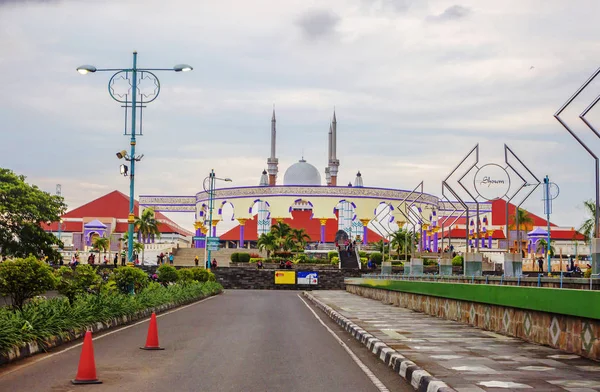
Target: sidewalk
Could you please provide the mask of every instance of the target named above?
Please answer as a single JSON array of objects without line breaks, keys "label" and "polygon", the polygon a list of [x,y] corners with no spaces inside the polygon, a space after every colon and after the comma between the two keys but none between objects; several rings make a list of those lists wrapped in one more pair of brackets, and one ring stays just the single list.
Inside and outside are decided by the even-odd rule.
[{"label": "sidewalk", "polygon": [[[566,391],[577,392],[600,391],[600,363],[565,353],[548,347],[540,346],[452,321],[441,319],[358,296],[342,291],[314,291],[306,295],[328,306],[369,334],[380,340],[399,354],[459,392],[524,390],[531,389],[538,391]],[[380,355],[389,359],[389,355]]]}]

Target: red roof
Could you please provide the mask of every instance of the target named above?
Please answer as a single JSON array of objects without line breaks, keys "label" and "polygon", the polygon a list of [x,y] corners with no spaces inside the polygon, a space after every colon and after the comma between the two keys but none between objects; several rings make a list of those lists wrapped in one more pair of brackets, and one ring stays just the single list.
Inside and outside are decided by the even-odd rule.
[{"label": "red roof", "polygon": [[[315,242],[320,241],[321,226],[319,218],[311,218],[312,211],[308,210],[296,210],[292,212],[293,218],[286,218],[282,221],[294,228],[303,228],[310,237],[310,241]],[[257,224],[257,217],[256,215],[250,220],[246,221],[244,232],[244,241],[255,241],[258,239]],[[325,242],[331,243],[335,242],[335,235],[338,230],[338,221],[332,218],[327,220],[325,227]],[[240,227],[239,225],[220,236],[220,240],[239,241],[240,237]],[[373,242],[377,242],[383,238],[374,231],[368,229],[367,239],[369,243]],[[274,218],[272,224],[278,223]]]},{"label": "red roof", "polygon": [[[93,218],[112,218],[126,220],[129,214],[129,197],[121,192],[116,190],[89,202],[64,214],[61,218],[66,218],[83,219],[84,217]],[[194,234],[186,229],[181,228],[174,222],[164,215],[159,212],[155,212],[155,218],[161,221],[159,224],[159,229],[161,233],[178,233],[188,237]],[[63,222],[62,230],[66,232],[83,232],[83,222],[68,222]],[[127,232],[127,222],[117,222],[114,232],[121,233]],[[54,222],[50,225],[42,224],[44,230],[58,231],[58,222]],[[134,203],[134,212],[137,217],[139,211],[139,204],[136,200]]]},{"label": "red roof", "polygon": [[[452,217],[442,217],[438,219],[437,223],[437,227],[441,227],[442,223],[447,222],[444,224],[461,225],[465,225],[466,223],[466,217],[461,217],[457,219],[456,218],[456,216]],[[457,221],[455,223],[454,220],[456,220]]]},{"label": "red roof", "polygon": [[[502,225],[506,225],[506,201],[501,199],[492,202],[492,225],[498,226]],[[531,230],[535,226],[547,226],[547,221],[544,219],[530,212],[527,212],[532,219],[534,223],[527,225],[527,230]],[[511,216],[514,217],[516,212],[516,206],[511,203],[509,203],[508,211],[509,215],[509,224],[512,223]],[[557,225],[550,223],[550,227],[557,227]]]},{"label": "red roof", "polygon": [[[455,228],[450,230],[450,232],[445,231],[444,234],[444,238],[446,238],[450,235],[451,238],[465,238],[466,236],[466,229],[461,229]],[[496,229],[492,234],[492,239],[504,239],[506,238],[503,231],[499,229]],[[483,235],[479,238],[487,238],[487,235]]]},{"label": "red roof", "polygon": [[551,239],[554,240],[578,240],[585,241],[586,239],[584,235],[574,230],[551,230]]},{"label": "red roof", "polygon": [[[68,221],[62,223],[61,230],[65,232],[83,232],[83,222],[72,222]],[[44,231],[58,231],[58,222],[53,222],[49,225],[43,222],[41,225]]]}]

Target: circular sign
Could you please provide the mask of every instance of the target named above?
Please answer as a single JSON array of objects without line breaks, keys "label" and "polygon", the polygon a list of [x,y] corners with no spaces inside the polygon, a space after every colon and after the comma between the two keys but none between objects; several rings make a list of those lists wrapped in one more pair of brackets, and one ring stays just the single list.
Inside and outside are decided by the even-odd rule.
[{"label": "circular sign", "polygon": [[510,177],[507,171],[502,167],[496,164],[487,164],[478,169],[474,177],[474,187],[479,196],[486,200],[491,201],[503,198],[508,192],[510,188]]}]

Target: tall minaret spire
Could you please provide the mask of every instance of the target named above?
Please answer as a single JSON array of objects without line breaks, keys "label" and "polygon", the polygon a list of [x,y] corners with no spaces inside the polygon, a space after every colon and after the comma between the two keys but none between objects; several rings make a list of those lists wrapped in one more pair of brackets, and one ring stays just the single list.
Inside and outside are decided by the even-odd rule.
[{"label": "tall minaret spire", "polygon": [[269,178],[269,186],[273,186],[276,185],[276,181],[278,170],[278,158],[276,158],[276,119],[274,105],[273,108],[273,112],[271,122],[271,149],[270,156],[267,161],[268,170]]},{"label": "tall minaret spire", "polygon": [[330,126],[328,136],[328,165],[325,169],[326,181],[327,186],[331,185],[330,167],[332,154],[332,125],[330,121]]},{"label": "tall minaret spire", "polygon": [[338,168],[340,163],[336,156],[337,142],[337,123],[335,111],[334,107],[333,119],[331,125],[331,155],[329,159],[329,173],[331,177],[330,182],[330,186],[337,186],[337,180]]}]

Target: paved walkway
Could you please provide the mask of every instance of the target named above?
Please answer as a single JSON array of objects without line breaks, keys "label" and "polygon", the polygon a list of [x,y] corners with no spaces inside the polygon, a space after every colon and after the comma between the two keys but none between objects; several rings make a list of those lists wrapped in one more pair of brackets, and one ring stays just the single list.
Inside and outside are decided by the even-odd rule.
[{"label": "paved walkway", "polygon": [[433,317],[407,309],[384,304],[378,301],[365,298],[342,291],[315,291],[310,294],[377,338],[402,355],[459,392],[523,390],[587,392],[600,390],[600,363],[554,349],[529,343],[513,338],[482,330],[456,322]]}]

